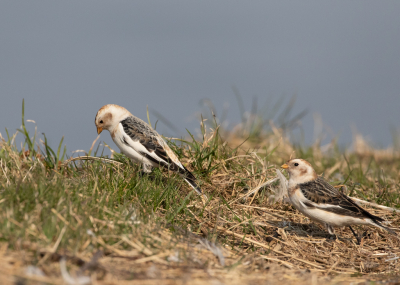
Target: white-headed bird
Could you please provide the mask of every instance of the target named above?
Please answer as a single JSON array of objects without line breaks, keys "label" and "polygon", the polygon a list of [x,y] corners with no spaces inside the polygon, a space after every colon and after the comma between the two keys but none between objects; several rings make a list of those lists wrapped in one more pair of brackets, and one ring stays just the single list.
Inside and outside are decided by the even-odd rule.
[{"label": "white-headed bird", "polygon": [[142,120],[134,116],[126,109],[120,106],[112,104],[108,104],[99,109],[96,115],[95,124],[99,135],[104,129],[109,131],[114,142],[117,145],[121,152],[136,162],[143,164],[143,172],[150,173],[153,167],[161,167],[179,173],[185,180],[197,193],[201,195],[202,191],[196,182],[195,176],[183,166],[174,152],[170,148],[160,135],[146,123]]},{"label": "white-headed bird", "polygon": [[288,191],[289,198],[293,206],[304,215],[315,221],[325,225],[330,234],[334,234],[334,227],[348,226],[351,229],[359,245],[360,241],[351,226],[356,224],[369,225],[381,228],[395,235],[397,234],[391,229],[382,225],[383,219],[377,216],[371,214],[359,206],[350,198],[343,194],[321,177],[318,177],[310,163],[302,159],[290,159],[287,163],[280,166],[289,172]]}]

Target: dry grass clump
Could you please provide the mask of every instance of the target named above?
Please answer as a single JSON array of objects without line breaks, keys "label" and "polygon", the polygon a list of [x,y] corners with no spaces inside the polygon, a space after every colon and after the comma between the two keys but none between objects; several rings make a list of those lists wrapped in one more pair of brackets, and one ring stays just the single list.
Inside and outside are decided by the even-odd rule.
[{"label": "dry grass clump", "polygon": [[[400,158],[377,159],[370,147],[368,155],[362,155],[360,151],[340,151],[335,142],[321,148],[318,144],[305,148],[292,145],[285,135],[284,129],[272,126],[272,131],[257,131],[256,137],[239,129],[232,133],[216,128],[207,128],[203,120],[201,127],[202,138],[171,142],[171,146],[185,165],[204,183],[200,185],[210,200],[205,204],[178,176],[157,169],[151,176],[137,176],[139,168],[123,156],[115,153],[113,159],[93,156],[64,160],[60,154],[61,142],[57,151],[53,151],[45,142],[39,147],[25,129],[21,130],[27,142],[22,149],[17,149],[11,136],[0,143],[0,264],[0,279],[3,284],[134,284],[328,284],[365,283],[369,281],[388,281],[399,282],[400,239],[380,229],[358,226],[357,231],[362,237],[361,245],[357,245],[349,229],[336,229],[337,239],[332,238],[322,227],[300,214],[287,202],[274,200],[280,188],[275,169],[291,156],[304,158],[310,161],[318,173],[323,175],[335,185],[346,184],[344,190],[348,195],[370,203],[366,210],[387,220],[395,231],[399,232],[400,219],[397,212],[400,207],[399,188]],[[387,208],[371,207],[373,202]]]}]

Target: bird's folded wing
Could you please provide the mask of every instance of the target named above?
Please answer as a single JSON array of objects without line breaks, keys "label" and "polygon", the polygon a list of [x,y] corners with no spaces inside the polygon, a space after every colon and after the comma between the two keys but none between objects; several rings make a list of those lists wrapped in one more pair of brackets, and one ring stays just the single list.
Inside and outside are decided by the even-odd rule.
[{"label": "bird's folded wing", "polygon": [[142,155],[155,163],[168,168],[173,171],[179,171],[179,165],[173,161],[166,151],[165,146],[163,146],[159,143],[158,134],[143,122],[130,120],[128,118],[120,122],[123,130],[124,143],[133,148]]},{"label": "bird's folded wing", "polygon": [[318,177],[317,179],[309,182],[298,184],[303,194],[306,198],[314,203],[319,204],[331,204],[336,205],[338,202],[337,198],[340,196],[340,192],[331,185],[322,179],[323,178]]},{"label": "bird's folded wing", "polygon": [[313,203],[308,203],[308,206],[312,206],[331,212],[342,215],[364,218],[368,217],[377,220],[382,220],[378,217],[372,215],[360,207],[353,201],[348,197],[340,192],[321,177],[319,177],[315,180],[310,182],[299,184],[300,189],[307,200]]}]

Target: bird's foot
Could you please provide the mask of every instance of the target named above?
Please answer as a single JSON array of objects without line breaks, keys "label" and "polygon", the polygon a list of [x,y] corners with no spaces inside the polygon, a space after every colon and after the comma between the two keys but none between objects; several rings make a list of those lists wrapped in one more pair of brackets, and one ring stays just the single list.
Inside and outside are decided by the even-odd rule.
[{"label": "bird's foot", "polygon": [[155,176],[153,172],[149,172],[145,171],[141,170],[143,171],[139,171],[138,174],[140,178],[146,177],[150,180],[154,180],[155,178]]},{"label": "bird's foot", "polygon": [[355,232],[350,225],[349,227],[351,230],[357,241],[357,245],[360,245],[361,241],[361,239]]},{"label": "bird's foot", "polygon": [[336,234],[330,234],[327,238],[327,240],[331,240],[334,241],[338,240],[338,238]]}]

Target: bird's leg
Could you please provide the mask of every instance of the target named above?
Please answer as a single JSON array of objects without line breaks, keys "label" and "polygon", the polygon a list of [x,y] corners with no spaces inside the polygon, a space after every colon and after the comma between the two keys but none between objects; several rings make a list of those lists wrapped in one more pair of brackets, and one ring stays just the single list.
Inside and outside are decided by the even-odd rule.
[{"label": "bird's leg", "polygon": [[142,177],[146,175],[149,175],[150,178],[152,176],[148,174],[151,174],[152,173],[153,167],[151,165],[143,163],[142,165],[142,169],[139,173],[139,176]]},{"label": "bird's leg", "polygon": [[146,173],[151,173],[153,171],[153,167],[152,165],[143,163],[142,166],[142,171]]},{"label": "bird's leg", "polygon": [[332,238],[333,236],[335,240],[337,239],[337,235],[336,235],[332,226],[327,224],[325,224],[325,226]]},{"label": "bird's leg", "polygon": [[355,237],[357,241],[357,244],[360,245],[360,239],[358,235],[357,236],[354,230],[353,230],[351,226],[348,226],[352,232]]}]

